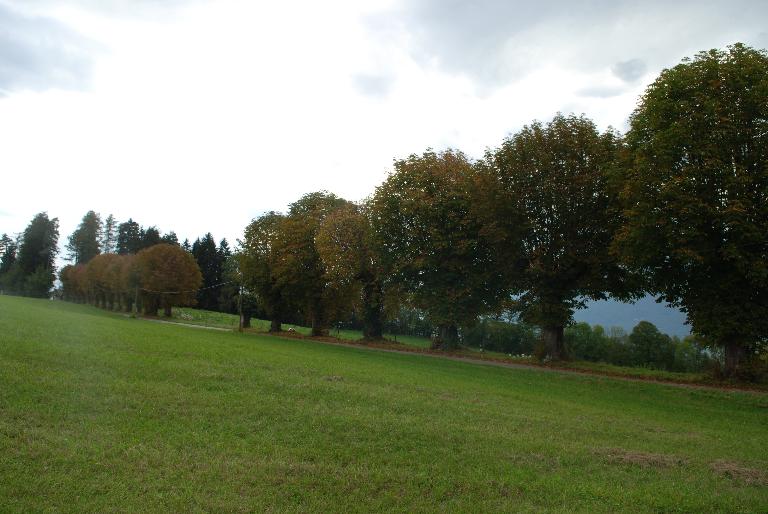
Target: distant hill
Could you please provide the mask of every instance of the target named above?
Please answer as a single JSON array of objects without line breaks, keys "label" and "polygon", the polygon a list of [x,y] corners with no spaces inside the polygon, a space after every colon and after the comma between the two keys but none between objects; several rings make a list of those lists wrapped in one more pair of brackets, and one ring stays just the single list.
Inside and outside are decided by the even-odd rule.
[{"label": "distant hill", "polygon": [[599,324],[607,328],[613,326],[619,326],[630,332],[639,321],[648,321],[656,325],[659,330],[671,336],[676,335],[682,337],[690,333],[690,327],[685,324],[685,314],[677,309],[668,306],[664,303],[656,303],[653,297],[647,296],[633,304],[620,302],[612,300],[600,301],[590,301],[585,309],[577,311],[574,316],[577,321],[586,322],[592,325]]}]

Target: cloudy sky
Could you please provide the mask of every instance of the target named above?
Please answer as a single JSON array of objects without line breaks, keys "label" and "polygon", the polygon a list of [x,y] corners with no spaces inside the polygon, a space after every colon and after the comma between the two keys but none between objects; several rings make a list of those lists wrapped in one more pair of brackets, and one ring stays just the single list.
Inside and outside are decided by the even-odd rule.
[{"label": "cloudy sky", "polygon": [[533,119],[547,120],[558,111],[588,114],[602,128],[612,125],[622,130],[643,89],[664,69],[699,51],[740,41],[759,48],[768,47],[768,1],[570,1],[452,0],[300,1],[264,2],[215,0],[0,0],[0,232],[21,232],[34,214],[43,210],[60,219],[63,241],[88,209],[172,231],[192,239],[210,230],[218,238],[237,239],[250,219],[267,210],[280,210],[304,193],[324,188],[354,201],[367,197],[386,175],[394,158],[433,148],[455,147],[475,157]]}]

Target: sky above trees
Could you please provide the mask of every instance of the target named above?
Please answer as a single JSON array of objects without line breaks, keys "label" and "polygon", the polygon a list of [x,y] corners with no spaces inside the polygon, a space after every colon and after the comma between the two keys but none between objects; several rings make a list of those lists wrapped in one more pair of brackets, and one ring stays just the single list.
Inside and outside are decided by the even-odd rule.
[{"label": "sky above trees", "polygon": [[623,131],[640,94],[661,70],[698,51],[740,41],[757,48],[768,48],[768,3],[760,1],[672,2],[593,1],[576,7],[565,1],[538,3],[497,0],[475,1],[276,2],[270,5],[254,2],[187,0],[148,1],[52,0],[0,1],[0,162],[3,195],[0,204],[0,232],[20,232],[41,209],[60,219],[62,235],[72,233],[87,207],[123,220],[132,217],[177,232],[180,239],[196,237],[203,228],[234,241],[250,219],[268,210],[285,210],[289,202],[307,192],[326,189],[354,201],[371,194],[392,167],[392,160],[433,148],[457,147],[473,158],[534,119],[549,120],[557,111],[588,114],[604,130],[609,124]]}]

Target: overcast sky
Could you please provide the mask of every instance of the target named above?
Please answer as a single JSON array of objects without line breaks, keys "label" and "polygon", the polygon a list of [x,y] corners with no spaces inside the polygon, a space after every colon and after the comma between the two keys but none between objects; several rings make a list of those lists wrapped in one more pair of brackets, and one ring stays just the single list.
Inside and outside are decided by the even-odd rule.
[{"label": "overcast sky", "polygon": [[768,47],[768,1],[570,1],[448,0],[348,2],[286,1],[277,2],[181,0],[0,0],[0,232],[21,232],[35,213],[43,210],[60,219],[62,243],[89,208],[123,221],[129,218],[192,239],[207,232],[234,241],[252,218],[267,210],[281,210],[304,193],[324,188],[352,200],[364,199],[385,178],[393,159],[432,148],[458,147],[475,158],[533,119],[547,120],[558,111],[587,114],[602,128],[612,125],[623,131],[641,92],[662,70],[699,51],[740,41],[759,48]]}]

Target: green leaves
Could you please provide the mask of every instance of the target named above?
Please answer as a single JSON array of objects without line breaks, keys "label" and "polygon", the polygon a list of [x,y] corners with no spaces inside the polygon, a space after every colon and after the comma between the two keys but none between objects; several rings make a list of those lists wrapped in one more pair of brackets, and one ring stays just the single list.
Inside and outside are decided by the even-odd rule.
[{"label": "green leaves", "polygon": [[501,253],[506,255],[507,271],[505,275],[509,289],[518,298],[511,305],[526,321],[543,326],[561,327],[569,322],[575,309],[581,306],[584,298],[602,299],[609,293],[629,295],[630,290],[626,275],[609,250],[616,224],[613,216],[608,181],[617,161],[620,145],[618,136],[611,129],[601,135],[592,121],[585,117],[558,115],[548,124],[534,122],[509,138],[496,150],[487,154],[484,170],[489,183],[498,190],[489,203],[490,212],[495,214],[496,229],[504,233]]},{"label": "green leaves", "polygon": [[654,289],[687,312],[694,331],[725,345],[727,340],[750,346],[768,335],[768,275],[765,268],[768,251],[768,55],[737,43],[725,51],[711,50],[666,71],[649,87],[631,118],[631,129],[627,136],[629,155],[621,198],[623,202],[625,221],[614,246],[627,262],[650,277]]}]

